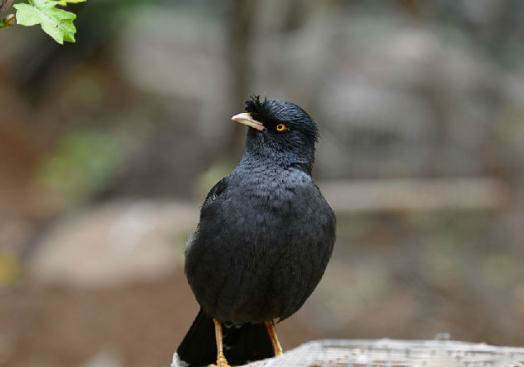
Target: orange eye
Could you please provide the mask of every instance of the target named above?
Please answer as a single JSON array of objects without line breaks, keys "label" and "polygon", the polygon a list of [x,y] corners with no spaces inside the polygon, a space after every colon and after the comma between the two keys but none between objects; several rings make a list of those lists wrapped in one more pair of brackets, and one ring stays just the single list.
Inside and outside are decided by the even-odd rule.
[{"label": "orange eye", "polygon": [[280,133],[288,130],[288,127],[283,123],[279,123],[275,128],[277,132],[281,132]]}]

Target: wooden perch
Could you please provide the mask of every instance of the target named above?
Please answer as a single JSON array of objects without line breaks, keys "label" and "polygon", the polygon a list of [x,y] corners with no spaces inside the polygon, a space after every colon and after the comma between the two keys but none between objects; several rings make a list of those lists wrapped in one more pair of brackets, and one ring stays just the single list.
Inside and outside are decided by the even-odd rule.
[{"label": "wooden perch", "polygon": [[503,207],[509,200],[509,190],[501,181],[490,178],[450,178],[428,179],[421,178],[415,179],[354,180],[340,181],[322,181],[319,186],[328,201],[336,212],[380,211],[413,210],[464,209],[497,209]]},{"label": "wooden perch", "polygon": [[339,366],[364,367],[479,367],[524,367],[524,348],[510,347],[498,347],[489,345],[447,340],[414,340],[410,341],[402,340],[381,339],[379,340],[327,340],[310,342],[287,352],[283,356],[252,363],[246,366],[253,367],[333,367]]}]

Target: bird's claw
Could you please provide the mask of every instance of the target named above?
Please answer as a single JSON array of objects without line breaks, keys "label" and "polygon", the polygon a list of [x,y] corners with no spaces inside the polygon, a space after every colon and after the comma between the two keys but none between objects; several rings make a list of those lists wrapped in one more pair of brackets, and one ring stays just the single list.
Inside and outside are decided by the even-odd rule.
[{"label": "bird's claw", "polygon": [[216,367],[230,367],[230,366],[227,360],[224,355],[224,354],[221,353],[217,356]]}]

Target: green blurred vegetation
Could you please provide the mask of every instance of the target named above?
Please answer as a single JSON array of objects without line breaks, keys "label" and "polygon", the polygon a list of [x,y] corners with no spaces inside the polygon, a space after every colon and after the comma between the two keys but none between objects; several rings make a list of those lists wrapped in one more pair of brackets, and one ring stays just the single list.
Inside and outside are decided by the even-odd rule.
[{"label": "green blurred vegetation", "polygon": [[44,158],[39,171],[37,180],[41,182],[47,188],[63,195],[68,206],[76,205],[80,202],[87,200],[91,195],[101,189],[112,176],[122,162],[125,155],[125,147],[117,133],[111,133],[107,131],[93,130],[78,130],[63,136],[54,151]]}]

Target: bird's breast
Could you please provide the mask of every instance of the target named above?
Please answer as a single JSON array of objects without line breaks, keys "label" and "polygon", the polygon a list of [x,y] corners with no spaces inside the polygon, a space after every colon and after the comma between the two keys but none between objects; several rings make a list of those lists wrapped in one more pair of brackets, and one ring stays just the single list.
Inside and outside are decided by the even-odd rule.
[{"label": "bird's breast", "polygon": [[207,208],[201,220],[195,239],[187,254],[186,269],[189,281],[200,304],[210,313],[231,321],[253,321],[267,317],[286,317],[297,309],[311,292],[325,269],[334,241],[334,221],[331,210],[314,184],[302,181],[302,177],[298,176],[290,180],[289,177],[274,177],[269,180],[248,180],[236,185],[235,189],[221,196]]}]

